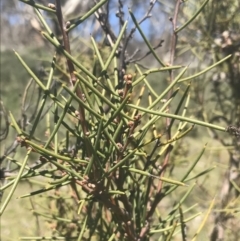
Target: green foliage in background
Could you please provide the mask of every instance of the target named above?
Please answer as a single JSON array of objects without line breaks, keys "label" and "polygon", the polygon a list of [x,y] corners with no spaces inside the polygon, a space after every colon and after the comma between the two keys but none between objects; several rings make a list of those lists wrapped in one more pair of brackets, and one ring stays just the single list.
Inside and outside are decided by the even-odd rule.
[{"label": "green foliage in background", "polygon": [[[42,28],[40,33],[47,45],[39,50],[29,50],[29,55],[22,55],[16,51],[4,53],[1,64],[5,66],[3,74],[6,84],[2,90],[1,110],[5,126],[1,124],[3,149],[1,175],[3,183],[0,189],[3,195],[0,211],[5,226],[9,217],[25,215],[29,221],[28,225],[20,223],[19,239],[24,240],[199,240],[220,240],[222,225],[234,223],[231,234],[225,233],[226,240],[237,240],[239,221],[238,213],[239,173],[237,146],[240,131],[236,124],[240,115],[239,100],[239,36],[232,36],[226,26],[239,28],[237,12],[237,1],[233,1],[226,18],[222,16],[226,4],[207,0],[200,3],[176,0],[174,4],[159,1],[173,17],[169,19],[171,26],[168,43],[154,47],[146,34],[133,10],[128,9],[129,20],[119,14],[120,29],[115,39],[108,24],[104,19],[103,8],[109,1],[102,0],[81,17],[65,23],[63,17],[59,0],[53,5],[44,6],[33,1],[20,0],[32,6]],[[89,20],[94,13],[103,33],[102,38],[90,37],[88,44],[83,38],[74,36],[76,43],[70,38],[71,32]],[[134,60],[135,55],[130,56],[129,43],[135,32],[139,33],[146,49],[146,57],[154,58],[154,67],[145,67],[146,62]],[[151,1],[144,21],[149,17],[156,1]],[[224,166],[216,161],[222,154],[224,159],[231,158]],[[54,19],[59,32],[53,30],[54,24],[49,24],[48,16]],[[157,51],[166,46],[168,59]],[[225,169],[229,175],[223,181],[217,181],[215,175],[223,179]],[[220,202],[216,196],[216,188],[221,189]],[[210,147],[205,143],[209,134],[212,141]],[[20,109],[16,108],[12,103],[19,103]],[[119,0],[119,11],[124,9]],[[5,96],[13,93],[11,100]],[[217,155],[211,145],[216,145]],[[15,65],[17,73],[11,72]],[[133,24],[133,28],[129,29],[129,22]],[[80,42],[84,50],[78,47]],[[15,210],[13,203],[18,203]]]}]

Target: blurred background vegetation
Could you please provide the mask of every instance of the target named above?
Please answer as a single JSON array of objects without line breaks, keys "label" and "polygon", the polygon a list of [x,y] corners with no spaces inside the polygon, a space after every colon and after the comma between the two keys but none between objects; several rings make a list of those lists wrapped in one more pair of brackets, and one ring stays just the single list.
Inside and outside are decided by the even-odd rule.
[{"label": "blurred background vegetation", "polygon": [[[205,6],[197,18],[179,33],[173,63],[177,65],[189,66],[187,76],[193,75],[231,54],[228,59],[208,72],[191,79],[191,99],[188,109],[188,116],[211,123],[226,127],[230,125],[238,126],[240,121],[240,0],[219,1],[215,0],[203,1],[188,0],[181,3],[177,19],[177,26],[181,26],[191,18],[205,1]],[[13,49],[20,53],[34,73],[45,83],[55,49],[39,33],[42,27],[38,21],[32,7],[20,1],[1,0],[1,136],[1,168],[11,177],[17,167],[7,161],[6,156],[21,161],[21,150],[15,142],[16,132],[8,126],[9,120],[6,113],[11,110],[19,124],[24,127],[26,122],[30,124],[35,115],[36,104],[41,95],[41,91],[31,79],[14,54]],[[206,150],[193,172],[192,177],[205,170],[212,170],[205,175],[195,179],[196,184],[191,195],[184,203],[185,207],[194,207],[191,214],[205,213],[214,197],[216,197],[216,203],[198,240],[230,240],[235,241],[240,239],[240,222],[239,195],[240,189],[239,154],[239,139],[199,126],[195,126],[193,131],[182,141],[178,142],[171,155],[169,167],[169,175],[180,179],[182,173],[199,154],[207,142]],[[22,181],[1,218],[1,240],[15,240],[22,236],[50,236],[54,234],[65,235],[69,232],[75,233],[77,229],[72,223],[66,224],[37,214],[34,210],[44,213],[50,210],[57,215],[69,213],[68,219],[74,219],[75,214],[70,215],[73,204],[65,197],[69,197],[68,190],[59,189],[60,195],[50,191],[48,196],[38,196],[34,198],[19,199],[19,197],[39,188],[41,179],[33,182]],[[171,44],[173,32],[171,20],[178,0],[165,1],[109,0],[102,8],[109,25],[110,33],[112,39],[116,38],[120,30],[121,19],[129,20],[128,34],[134,26],[128,12],[128,6],[132,10],[138,21],[145,17],[141,27],[157,54],[166,64],[171,62]],[[88,68],[91,69],[94,58],[90,37],[94,37],[103,56],[107,59],[110,52],[110,43],[97,18],[94,14],[70,33],[72,54]],[[143,72],[150,68],[159,67],[159,64],[149,51],[137,30],[129,40],[126,51],[128,58],[127,73],[135,73],[134,63],[140,65]],[[88,11],[91,7],[91,1],[70,1],[62,1],[63,13],[66,20],[74,20]],[[148,80],[159,95],[169,83],[169,75],[151,74]],[[159,212],[161,217],[167,216],[169,207],[174,205],[175,200],[184,195],[185,190],[181,189],[159,204]],[[62,58],[54,76],[56,85],[67,82],[65,60]],[[56,17],[53,14],[42,12],[58,39],[62,39]],[[188,235],[192,238],[204,217],[200,215],[187,224]],[[45,138],[48,128],[44,119],[41,128],[37,130]],[[44,0],[38,0],[34,2],[47,6],[48,2]],[[1,192],[3,200],[8,193],[7,189]],[[30,160],[34,163],[36,158],[33,153]],[[147,100],[149,94],[145,93],[142,99]],[[164,133],[164,126],[159,126],[158,129]],[[173,240],[182,240],[177,234]],[[159,164],[163,164],[164,158],[160,158]],[[158,236],[153,236],[151,240],[158,240]],[[6,185],[7,181],[2,179],[2,185]],[[147,13],[152,5],[151,14]],[[142,85],[138,87],[140,92]]]}]

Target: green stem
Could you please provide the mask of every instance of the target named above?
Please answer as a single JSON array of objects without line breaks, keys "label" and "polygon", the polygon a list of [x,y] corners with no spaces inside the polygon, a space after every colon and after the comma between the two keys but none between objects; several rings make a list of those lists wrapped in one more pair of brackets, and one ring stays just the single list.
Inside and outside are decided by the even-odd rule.
[{"label": "green stem", "polygon": [[154,111],[144,108],[130,104],[127,104],[127,106],[133,108],[133,109],[137,109],[144,112],[145,113],[153,114],[153,115],[165,117],[170,118],[174,118],[178,120],[184,121],[199,125],[210,128],[225,132],[227,128],[212,124],[197,120],[181,116],[167,113],[163,112],[160,112]]}]

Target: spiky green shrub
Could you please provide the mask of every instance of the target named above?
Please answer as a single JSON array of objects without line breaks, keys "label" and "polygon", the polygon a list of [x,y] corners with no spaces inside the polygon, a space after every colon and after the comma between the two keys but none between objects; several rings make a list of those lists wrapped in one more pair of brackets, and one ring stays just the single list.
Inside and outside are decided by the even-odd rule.
[{"label": "spiky green shrub", "polygon": [[[51,65],[46,69],[47,77],[45,81],[36,75],[17,52],[14,53],[25,69],[38,86],[41,98],[36,107],[36,112],[30,124],[21,126],[10,112],[11,124],[18,134],[16,140],[24,151],[24,159],[9,158],[19,168],[16,176],[8,177],[9,182],[3,186],[0,190],[10,189],[1,207],[1,215],[7,207],[14,192],[19,186],[20,181],[24,180],[35,185],[32,192],[21,195],[20,198],[34,198],[33,213],[42,228],[44,220],[48,220],[49,230],[31,237],[22,237],[22,239],[39,240],[43,239],[84,240],[147,240],[151,237],[155,240],[172,240],[176,237],[186,240],[186,226],[199,215],[195,204],[189,204],[187,200],[191,195],[195,185],[194,180],[209,173],[213,168],[192,172],[205,151],[205,145],[187,167],[183,168],[179,160],[188,154],[184,138],[190,134],[195,124],[219,131],[228,131],[232,134],[239,135],[239,128],[219,126],[188,117],[187,109],[191,103],[190,94],[191,80],[205,73],[231,57],[227,56],[193,75],[187,75],[188,66],[174,64],[177,39],[178,34],[200,14],[208,1],[201,5],[196,13],[180,28],[176,27],[177,13],[172,20],[173,30],[171,41],[170,62],[166,63],[160,58],[152,47],[131,10],[129,14],[135,26],[133,33],[137,29],[153,57],[158,63],[159,67],[145,70],[136,64],[127,66],[127,58],[124,45],[128,22],[124,22],[116,39],[110,43],[111,47],[105,51],[99,48],[97,41],[91,36],[91,42],[93,57],[84,62],[75,57],[69,42],[69,32],[88,19],[91,14],[98,12],[107,1],[103,0],[77,21],[64,24],[59,1],[56,1],[56,6],[45,7],[30,1],[22,1],[33,6],[37,16],[45,29],[40,34],[57,50],[53,56]],[[57,17],[62,36],[55,36],[39,9],[47,11]],[[211,203],[206,204],[207,210],[202,221],[198,223],[198,229],[193,231],[193,241],[197,238],[214,204],[214,197]],[[56,83],[53,77],[60,73],[65,77]],[[62,57],[66,58],[66,67],[63,66]],[[177,1],[176,13],[179,9],[180,1]],[[99,20],[105,32],[106,25]],[[69,79],[69,83],[64,83],[64,79]],[[163,86],[156,88],[156,83]],[[48,124],[44,126],[44,118]]]}]

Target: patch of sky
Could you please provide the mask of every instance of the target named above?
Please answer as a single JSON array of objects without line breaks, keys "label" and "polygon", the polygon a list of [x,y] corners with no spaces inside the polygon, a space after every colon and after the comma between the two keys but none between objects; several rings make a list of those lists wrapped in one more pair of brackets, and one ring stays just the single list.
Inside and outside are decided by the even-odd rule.
[{"label": "patch of sky", "polygon": [[[153,32],[160,37],[166,28],[170,23],[166,22],[166,13],[162,12],[160,6],[156,4],[150,13],[151,17],[146,19],[142,22],[140,26],[146,37],[149,37]],[[130,7],[137,21],[140,21],[146,14],[149,7],[149,1],[146,1],[145,4],[138,4],[137,7],[124,4],[122,9],[121,9],[124,14],[123,19],[124,21],[128,21],[127,32],[128,34],[135,26],[130,16],[128,8],[129,9]],[[111,1],[109,8],[109,20],[111,29],[117,37],[121,29],[119,22],[119,18],[115,15],[119,11],[117,1]],[[94,16],[92,16],[90,21],[86,21],[86,22],[81,24],[76,28],[75,33],[79,35],[79,31],[86,36],[92,34],[96,25],[94,23]],[[138,41],[142,41],[143,40],[141,36],[137,30],[136,30],[133,37]],[[97,41],[102,38],[98,35],[97,35],[95,40]]]}]

